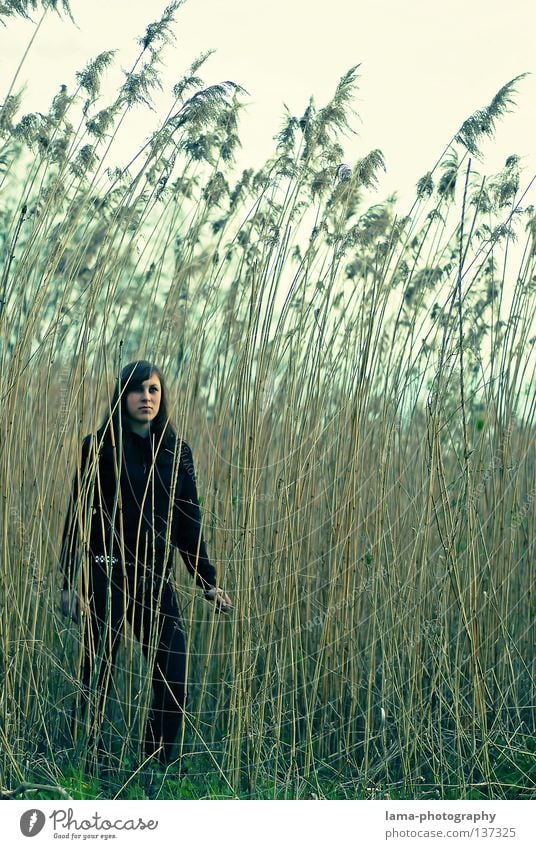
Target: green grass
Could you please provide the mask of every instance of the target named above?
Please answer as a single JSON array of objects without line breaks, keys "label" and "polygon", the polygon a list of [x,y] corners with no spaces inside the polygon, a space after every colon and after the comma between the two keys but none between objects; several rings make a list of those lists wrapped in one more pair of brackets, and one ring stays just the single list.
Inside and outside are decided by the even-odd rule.
[{"label": "green grass", "polygon": [[[495,751],[492,778],[491,782],[458,783],[456,773],[446,771],[439,785],[430,770],[424,770],[408,788],[403,781],[378,782],[365,786],[358,772],[335,775],[333,768],[318,763],[314,779],[304,780],[297,769],[294,777],[265,775],[256,784],[254,798],[286,800],[325,799],[342,800],[347,799],[419,799],[423,800],[450,799],[487,800],[497,798],[497,790],[504,799],[533,799],[536,780],[536,764],[532,740],[532,750],[514,753],[505,746]],[[56,776],[56,783],[72,800],[89,799],[118,799],[129,800],[152,799],[168,800],[193,799],[244,799],[253,798],[244,782],[231,790],[214,770],[213,765],[206,756],[196,755],[183,761],[188,771],[183,777],[176,777],[176,766],[154,770],[148,768],[129,774],[127,769],[113,772],[107,770],[92,776],[79,771],[69,765]],[[28,790],[25,795],[27,799],[56,799],[60,796],[52,788],[46,791]],[[28,783],[43,784],[51,777],[36,770]]]}]

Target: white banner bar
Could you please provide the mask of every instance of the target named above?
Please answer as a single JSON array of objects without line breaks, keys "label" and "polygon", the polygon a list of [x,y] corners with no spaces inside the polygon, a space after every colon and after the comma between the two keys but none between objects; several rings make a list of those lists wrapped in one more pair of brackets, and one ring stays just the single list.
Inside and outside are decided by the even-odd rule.
[{"label": "white banner bar", "polygon": [[389,847],[462,849],[491,846],[507,849],[534,849],[536,845],[536,802],[528,801],[465,802],[461,801],[266,801],[40,801],[32,802],[16,800],[5,802],[0,809],[0,842],[3,847],[46,847],[70,844],[124,847],[137,845],[162,849],[169,846],[216,847],[223,849],[269,847],[273,849],[330,849],[334,847],[374,849],[378,847]]}]

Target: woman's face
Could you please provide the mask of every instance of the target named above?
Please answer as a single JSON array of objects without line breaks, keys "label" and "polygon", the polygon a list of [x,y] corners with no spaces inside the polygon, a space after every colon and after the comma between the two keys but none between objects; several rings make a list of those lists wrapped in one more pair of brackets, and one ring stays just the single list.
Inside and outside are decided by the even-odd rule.
[{"label": "woman's face", "polygon": [[152,374],[149,379],[142,382],[140,389],[134,389],[128,392],[126,396],[126,403],[127,415],[133,422],[141,424],[146,424],[154,420],[159,411],[161,399],[161,385],[157,374]]}]

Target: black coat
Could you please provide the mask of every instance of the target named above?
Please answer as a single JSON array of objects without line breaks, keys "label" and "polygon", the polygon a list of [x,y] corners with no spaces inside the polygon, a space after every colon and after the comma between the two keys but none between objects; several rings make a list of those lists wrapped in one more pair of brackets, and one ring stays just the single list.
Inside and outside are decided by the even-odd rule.
[{"label": "black coat", "polygon": [[[161,444],[155,457],[154,452],[159,442],[154,433],[144,438],[130,430],[123,431],[123,455],[121,473],[120,501],[116,499],[118,454],[111,446],[100,447],[102,429],[95,435],[89,434],[83,439],[80,472],[75,475],[70,502],[63,529],[60,564],[64,577],[64,589],[72,584],[82,551],[80,527],[85,538],[89,527],[89,557],[115,556],[121,561],[121,518],[123,531],[125,561],[135,562],[138,532],[138,562],[150,563],[158,576],[171,568],[172,551],[165,557],[166,532],[171,521],[169,544],[178,549],[190,573],[196,576],[196,583],[205,589],[216,586],[216,572],[209,560],[201,530],[201,519],[192,453],[188,444],[173,437]],[[110,548],[112,520],[116,500],[113,548]],[[180,441],[180,456],[174,464],[175,444]],[[98,466],[95,460],[98,445]]]}]

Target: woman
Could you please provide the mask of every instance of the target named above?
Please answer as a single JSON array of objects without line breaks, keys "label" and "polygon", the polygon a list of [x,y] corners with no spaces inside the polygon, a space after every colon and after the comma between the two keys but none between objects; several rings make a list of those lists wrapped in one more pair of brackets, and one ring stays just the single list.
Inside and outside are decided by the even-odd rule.
[{"label": "woman", "polygon": [[[106,415],[96,435],[89,434],[83,439],[80,473],[75,476],[72,495],[64,526],[60,561],[64,579],[61,602],[62,610],[76,621],[84,614],[84,659],[81,682],[86,706],[94,693],[91,733],[96,739],[112,668],[122,630],[129,622],[142,646],[152,677],[153,707],[145,728],[144,755],[154,755],[164,763],[170,760],[185,706],[185,640],[177,597],[170,580],[174,546],[178,549],[187,567],[208,600],[215,601],[217,611],[229,612],[232,608],[231,598],[217,585],[215,570],[209,559],[202,533],[192,453],[187,443],[178,438],[168,416],[165,380],[160,369],[146,360],[129,363],[122,371],[111,402],[111,415]],[[81,558],[86,538],[89,542],[88,559]],[[82,587],[82,604],[78,600],[77,585]]]}]

